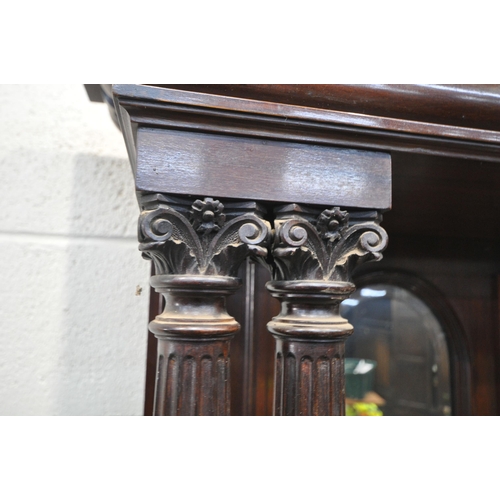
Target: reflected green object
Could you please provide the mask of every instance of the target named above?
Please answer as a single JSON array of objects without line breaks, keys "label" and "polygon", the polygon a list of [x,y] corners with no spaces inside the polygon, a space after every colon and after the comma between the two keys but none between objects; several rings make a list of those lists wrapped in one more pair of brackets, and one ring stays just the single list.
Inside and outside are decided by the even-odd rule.
[{"label": "reflected green object", "polygon": [[347,405],[346,410],[346,416],[383,416],[383,413],[377,405],[373,403],[364,403],[358,402],[360,403],[355,403],[351,405]]},{"label": "reflected green object", "polygon": [[362,400],[367,392],[371,391],[373,388],[375,369],[377,365],[377,362],[373,360],[354,358],[345,358],[345,393],[347,398]]}]

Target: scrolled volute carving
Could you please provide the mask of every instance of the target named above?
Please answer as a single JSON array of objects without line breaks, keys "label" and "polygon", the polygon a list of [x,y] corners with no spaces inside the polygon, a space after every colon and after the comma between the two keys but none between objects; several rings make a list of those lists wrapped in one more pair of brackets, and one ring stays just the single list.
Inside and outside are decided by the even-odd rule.
[{"label": "scrolled volute carving", "polygon": [[139,218],[139,248],[146,258],[151,258],[155,264],[157,274],[189,274],[234,276],[241,262],[250,254],[258,259],[267,259],[270,234],[270,224],[263,219],[263,209],[257,204],[252,202],[223,204],[218,200],[207,198],[193,200],[169,197],[162,195],[147,195],[142,197],[143,210]]},{"label": "scrolled volute carving", "polygon": [[380,225],[380,216],[375,212],[349,213],[336,207],[321,212],[295,205],[277,211],[275,223],[275,237],[272,251],[274,259],[274,280],[305,280],[350,281],[353,268],[362,262],[370,260],[380,260],[388,241],[387,233]]}]

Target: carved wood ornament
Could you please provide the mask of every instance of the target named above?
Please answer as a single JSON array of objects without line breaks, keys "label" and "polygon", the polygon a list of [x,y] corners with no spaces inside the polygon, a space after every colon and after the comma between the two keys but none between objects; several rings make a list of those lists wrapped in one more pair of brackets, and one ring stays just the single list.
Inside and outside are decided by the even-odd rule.
[{"label": "carved wood ornament", "polygon": [[[392,208],[392,164],[399,182],[399,196],[435,193],[435,202],[416,223],[411,215],[413,202],[399,203],[399,227],[403,234],[427,232],[445,238],[454,237],[454,224],[436,224],[435,209],[449,210],[456,205],[442,202],[450,193],[434,189],[437,177],[454,179],[459,165],[465,180],[472,169],[494,183],[493,168],[500,154],[499,85],[266,85],[224,85],[120,84],[106,90],[106,100],[112,107],[124,137],[143,211],[140,228],[141,250],[155,262],[158,274],[152,284],[166,295],[167,308],[151,325],[161,342],[156,414],[227,414],[228,340],[238,326],[227,313],[224,300],[238,285],[234,271],[245,251],[262,260],[267,246],[274,279],[267,288],[282,301],[282,311],[268,326],[277,340],[276,414],[343,414],[343,342],[352,329],[338,314],[338,304],[352,292],[351,273],[357,263],[379,259],[388,237],[379,226],[381,213]],[[274,240],[270,249],[269,228],[256,206],[240,207],[241,213],[233,216],[224,199],[258,201],[275,208]],[[491,379],[495,362],[485,363],[474,383],[467,369],[454,385],[458,388]],[[495,397],[484,397],[484,391],[477,391],[474,404],[488,412],[494,411]],[[475,228],[476,237],[496,239],[495,224],[483,223]],[[488,216],[492,205],[481,190],[467,190],[473,200],[483,203]],[[471,333],[479,329],[486,345],[491,343],[483,327],[471,319]],[[455,365],[468,368],[468,355],[457,355]],[[236,222],[232,221],[248,213],[261,221]],[[157,192],[168,193],[181,198],[160,197]]]},{"label": "carved wood ornament", "polygon": [[157,274],[151,280],[152,286],[165,297],[165,309],[149,326],[158,339],[158,361],[155,406],[155,415],[229,415],[229,341],[239,329],[239,324],[227,313],[225,298],[240,286],[240,280],[235,277],[239,265],[249,254],[258,259],[266,259],[271,225],[262,218],[264,213],[258,204],[250,202],[224,204],[211,198],[197,199],[177,198],[156,194],[144,194],[140,196],[142,210],[139,220],[139,248],[145,257],[153,260]]},{"label": "carved wood ornament", "polygon": [[282,205],[275,209],[274,230],[265,218],[265,210],[255,202],[223,203],[212,198],[192,199],[145,193],[140,196],[142,211],[139,220],[140,251],[155,263],[156,275],[151,280],[152,286],[165,297],[165,309],[149,326],[159,340],[155,415],[229,415],[229,343],[240,326],[226,311],[225,298],[241,285],[236,276],[239,265],[249,255],[272,268],[274,280],[266,285],[271,294],[282,302],[282,311],[267,326],[277,340],[275,384],[275,415],[342,415],[344,411],[344,341],[352,332],[352,326],[339,315],[339,304],[355,290],[349,280],[354,266],[366,260],[379,260],[387,242],[387,235],[379,225],[380,217],[377,211],[345,211],[337,207],[323,210],[294,204]]},{"label": "carved wood ornament", "polygon": [[380,260],[388,240],[386,232],[379,226],[381,216],[376,212],[348,212],[336,207],[322,211],[295,204],[281,206],[275,210],[275,234],[272,250],[274,269],[274,281],[267,284],[268,291],[282,303],[281,313],[267,325],[276,340],[275,403],[275,415],[345,415],[344,363],[344,342],[353,330],[352,326],[339,313],[340,303],[354,291],[355,287],[350,281],[352,271],[357,264],[369,260]]},{"label": "carved wood ornament", "polygon": [[[343,415],[343,342],[353,329],[339,314],[339,303],[353,291],[351,272],[358,263],[380,258],[388,238],[380,226],[380,213],[391,208],[391,156],[376,134],[390,134],[396,148],[407,147],[393,131],[385,131],[385,122],[368,126],[355,120],[356,116],[325,109],[313,109],[298,105],[170,89],[155,85],[114,85],[113,92],[120,126],[125,138],[142,209],[139,224],[140,250],[155,263],[156,273],[151,284],[165,296],[166,308],[150,325],[159,342],[155,411],[159,415],[228,415],[229,340],[240,326],[226,311],[225,298],[239,286],[236,271],[247,255],[272,268],[273,279],[266,288],[283,303],[281,313],[268,324],[277,341],[276,414]],[[274,208],[274,221],[258,202]],[[423,141],[421,133],[414,140]]]}]

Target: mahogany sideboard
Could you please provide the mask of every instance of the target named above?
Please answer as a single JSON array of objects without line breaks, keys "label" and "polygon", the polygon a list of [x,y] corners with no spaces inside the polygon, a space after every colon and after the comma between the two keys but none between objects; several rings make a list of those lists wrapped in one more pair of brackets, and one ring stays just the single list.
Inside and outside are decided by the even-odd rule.
[{"label": "mahogany sideboard", "polygon": [[[155,265],[151,284],[159,295],[152,294],[150,351],[145,413],[159,415],[345,415],[344,355],[346,341],[354,329],[339,312],[340,304],[373,275],[403,276],[418,275],[437,293],[428,295],[438,317],[456,333],[448,335],[453,414],[496,414],[499,391],[499,354],[500,196],[500,85],[189,85],[147,84],[141,85],[86,86],[108,103],[125,138],[139,199],[139,251]],[[417,293],[418,285],[407,285]]]}]

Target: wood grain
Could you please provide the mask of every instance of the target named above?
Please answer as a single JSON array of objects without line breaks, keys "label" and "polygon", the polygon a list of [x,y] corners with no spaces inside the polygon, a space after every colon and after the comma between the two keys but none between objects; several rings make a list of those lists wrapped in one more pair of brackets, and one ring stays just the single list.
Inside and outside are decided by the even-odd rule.
[{"label": "wood grain", "polygon": [[443,85],[421,84],[334,84],[237,84],[160,84],[159,87],[197,92],[325,109],[396,118],[401,119],[494,130],[500,131],[500,84],[449,84]]},{"label": "wood grain", "polygon": [[241,268],[238,276],[242,279],[243,285],[233,294],[227,298],[227,311],[241,324],[241,331],[231,342],[231,415],[246,415],[271,416],[273,411],[274,354],[275,350],[274,339],[267,331],[266,324],[274,316],[279,314],[279,302],[268,294],[265,285],[270,279],[269,271],[263,266],[248,260]]},{"label": "wood grain", "polygon": [[393,203],[391,211],[384,214],[384,226],[390,235],[408,235],[433,236],[453,238],[472,238],[500,240],[500,162],[496,163],[430,156],[395,153],[392,158]]},{"label": "wood grain", "polygon": [[150,329],[158,339],[158,355],[154,410],[154,414],[160,416],[205,416],[228,415],[230,411],[229,355],[230,341],[239,328],[239,324],[226,312],[225,297],[235,291],[241,283],[237,278],[216,276],[178,276],[158,275],[151,278],[151,285],[165,296],[165,310],[150,323]]},{"label": "wood grain", "polygon": [[273,296],[279,299],[283,304],[281,312],[268,323],[268,328],[276,340],[275,397],[274,414],[278,416],[341,416],[345,414],[344,342],[352,332],[352,327],[339,313],[339,305],[354,289],[354,284],[338,282],[288,281],[268,283],[267,287]]},{"label": "wood grain", "polygon": [[[431,122],[417,119],[394,118],[382,112],[378,114],[364,114],[356,107],[357,97],[353,89],[350,97],[353,111],[340,111],[332,107],[307,107],[253,99],[244,99],[213,94],[192,92],[144,85],[113,85],[113,92],[121,128],[126,138],[130,159],[134,167],[136,158],[135,145],[136,130],[139,125],[215,132],[225,134],[270,138],[352,148],[367,148],[377,151],[400,151],[497,161],[500,155],[500,131],[493,128],[473,128],[465,120],[457,124],[450,124],[437,120]],[[388,97],[400,100],[404,109],[404,101],[393,93]],[[329,85],[327,90],[335,93],[335,85]],[[437,108],[438,104],[431,99],[429,106]],[[461,108],[457,103],[454,112]],[[415,104],[413,108],[418,109],[419,104]],[[448,111],[442,110],[444,117]]]},{"label": "wood grain", "polygon": [[176,194],[209,195],[220,197],[278,202],[293,202],[299,200],[304,203],[366,208],[389,209],[391,205],[391,171],[390,154],[333,148],[278,141],[273,141],[147,128],[140,128],[138,132],[138,158],[136,180],[137,188],[144,191],[160,191]]}]

